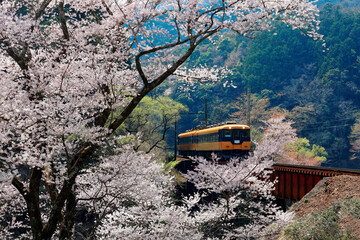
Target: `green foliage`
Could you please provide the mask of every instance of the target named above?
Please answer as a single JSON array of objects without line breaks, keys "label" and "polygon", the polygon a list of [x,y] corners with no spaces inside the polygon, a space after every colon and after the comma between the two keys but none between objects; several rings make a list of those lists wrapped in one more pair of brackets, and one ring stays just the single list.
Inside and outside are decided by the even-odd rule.
[{"label": "green foliage", "polygon": [[360,219],[360,199],[358,198],[350,198],[352,199],[348,199],[343,202],[342,207],[343,214],[351,216],[357,219]]},{"label": "green foliage", "polygon": [[[166,137],[174,138],[175,137],[168,134],[168,130],[173,127],[175,120],[180,118],[180,112],[184,112],[189,110],[183,105],[175,101],[168,97],[162,96],[156,97],[158,98],[145,97],[134,110],[125,122],[118,130],[117,134],[125,135],[131,132],[132,136],[122,139],[120,144],[125,144],[131,142],[135,142],[136,150],[141,150],[147,152],[153,152],[157,149],[167,149]],[[133,137],[138,134],[140,134],[141,138]],[[164,155],[162,151],[158,154]]]},{"label": "green foliage", "polygon": [[347,70],[349,75],[358,74],[358,66],[355,64],[359,55],[360,44],[358,40],[360,33],[360,18],[359,14],[354,14],[348,11],[344,11],[341,7],[327,4],[322,11],[322,21],[321,32],[325,34],[325,38],[328,49],[323,60],[319,70],[318,77],[324,77],[326,81],[330,77],[326,74],[336,74],[335,72],[331,73],[333,70],[342,72],[343,70]]},{"label": "green foliage", "polygon": [[340,239],[345,240],[349,240],[353,239],[350,234],[340,229],[338,225],[338,222],[340,218],[337,205],[326,210],[312,213],[311,215],[304,219],[300,219],[296,221],[284,230],[285,237],[284,235],[282,239],[301,240],[338,240]]},{"label": "green foliage", "polygon": [[294,143],[290,145],[288,150],[294,153],[295,153],[297,158],[312,158],[316,161],[318,161],[322,162],[326,161],[326,158],[328,155],[324,147],[319,146],[315,144],[312,145],[312,148],[308,139],[304,138],[298,138]]},{"label": "green foliage", "polygon": [[316,48],[316,44],[313,40],[301,35],[299,31],[294,31],[290,28],[282,24],[281,23],[274,31],[262,33],[259,37],[255,39],[250,48],[249,53],[245,58],[243,72],[247,79],[249,84],[254,92],[259,92],[264,89],[268,89],[277,91],[288,83],[289,80],[297,75],[298,67],[310,62],[317,58],[320,53],[319,49]]},{"label": "green foliage", "polygon": [[157,126],[162,124],[165,118],[170,121],[169,123],[174,121],[179,112],[185,111],[189,110],[183,105],[175,101],[168,97],[162,96],[156,97],[158,98],[144,97],[143,99],[139,104],[134,110],[130,116],[129,120],[125,122],[125,126],[129,127],[137,131],[141,131],[142,127]]},{"label": "green foliage", "polygon": [[166,172],[170,171],[176,167],[176,165],[177,165],[182,161],[180,160],[176,160],[174,161],[170,161],[164,165],[164,169]]},{"label": "green foliage", "polygon": [[133,118],[136,118],[144,116],[148,116],[147,120],[153,123],[162,121],[162,117],[165,116],[173,116],[178,114],[179,112],[188,110],[185,106],[180,103],[177,102],[168,97],[162,96],[156,97],[158,98],[144,97],[143,99],[139,104],[137,108],[133,111]]},{"label": "green foliage", "polygon": [[256,144],[254,143],[260,143],[262,138],[264,133],[263,129],[260,129],[255,127],[251,127],[251,151],[252,151],[256,148]]}]

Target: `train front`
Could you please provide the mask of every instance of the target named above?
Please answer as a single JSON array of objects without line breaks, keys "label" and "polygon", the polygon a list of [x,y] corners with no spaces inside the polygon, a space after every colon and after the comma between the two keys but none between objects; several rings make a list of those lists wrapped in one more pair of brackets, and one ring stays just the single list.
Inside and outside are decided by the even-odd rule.
[{"label": "train front", "polygon": [[221,151],[221,155],[223,158],[240,157],[248,154],[250,149],[251,142],[250,135],[250,127],[246,125],[231,124],[223,125],[219,131],[219,142]]}]

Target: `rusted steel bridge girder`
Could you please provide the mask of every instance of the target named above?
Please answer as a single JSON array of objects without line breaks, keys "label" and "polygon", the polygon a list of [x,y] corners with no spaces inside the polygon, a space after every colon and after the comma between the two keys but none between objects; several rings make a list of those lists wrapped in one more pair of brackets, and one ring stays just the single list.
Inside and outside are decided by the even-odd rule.
[{"label": "rusted steel bridge girder", "polygon": [[298,201],[314,187],[319,181],[325,177],[332,177],[338,175],[351,175],[360,176],[360,170],[355,170],[335,168],[322,167],[285,164],[275,163],[271,169],[273,172],[271,176],[271,180],[277,179],[277,183],[275,185],[274,195],[278,198],[281,199],[293,201]]}]

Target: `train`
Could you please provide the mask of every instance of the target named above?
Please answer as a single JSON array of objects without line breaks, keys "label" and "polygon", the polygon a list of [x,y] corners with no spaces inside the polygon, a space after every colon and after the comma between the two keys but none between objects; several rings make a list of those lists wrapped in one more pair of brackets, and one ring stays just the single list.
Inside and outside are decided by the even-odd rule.
[{"label": "train", "polygon": [[228,159],[232,157],[243,157],[249,153],[251,144],[250,133],[250,126],[239,124],[232,122],[227,122],[219,125],[211,126],[201,129],[193,129],[178,135],[178,144],[177,146],[179,155],[186,157],[191,156],[202,156],[207,158],[211,157],[212,153],[216,154],[219,158]]}]

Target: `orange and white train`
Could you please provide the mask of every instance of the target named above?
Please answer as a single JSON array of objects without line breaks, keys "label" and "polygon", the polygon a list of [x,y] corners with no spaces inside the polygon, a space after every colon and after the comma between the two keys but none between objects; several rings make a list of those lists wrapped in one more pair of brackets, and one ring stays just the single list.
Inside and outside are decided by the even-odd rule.
[{"label": "orange and white train", "polygon": [[251,143],[250,138],[250,127],[246,125],[242,125],[233,123],[227,123],[217,126],[213,126],[203,129],[191,130],[178,135],[178,145],[179,155],[186,156],[199,156],[210,157],[213,152],[220,157],[227,159],[236,156],[244,156],[249,152]]}]

